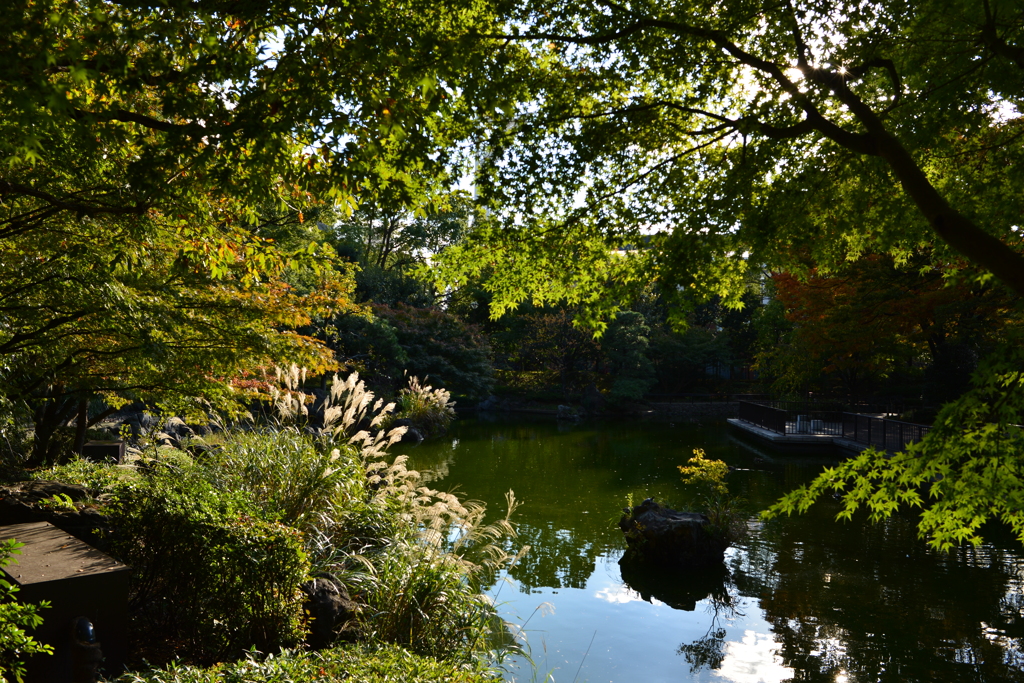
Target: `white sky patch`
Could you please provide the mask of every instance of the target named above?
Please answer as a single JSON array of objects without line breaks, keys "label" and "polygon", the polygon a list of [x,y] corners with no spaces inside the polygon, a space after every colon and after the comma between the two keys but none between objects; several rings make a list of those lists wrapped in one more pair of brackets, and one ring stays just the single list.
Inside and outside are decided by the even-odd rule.
[{"label": "white sky patch", "polygon": [[1001,99],[993,94],[990,94],[992,101],[988,108],[988,113],[994,122],[1002,124],[1017,119],[1021,117],[1021,112],[1015,104],[1005,99]]},{"label": "white sky patch", "polygon": [[746,630],[741,642],[730,641],[725,644],[725,655],[720,668],[713,671],[714,675],[734,683],[779,683],[792,678],[795,674],[794,669],[783,666],[779,652],[780,646],[769,634],[761,634],[751,630]]}]

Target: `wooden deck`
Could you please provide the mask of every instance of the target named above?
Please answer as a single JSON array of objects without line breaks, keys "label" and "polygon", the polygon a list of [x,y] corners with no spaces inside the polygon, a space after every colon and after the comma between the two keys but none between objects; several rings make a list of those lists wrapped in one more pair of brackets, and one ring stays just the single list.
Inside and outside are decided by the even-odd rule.
[{"label": "wooden deck", "polygon": [[[835,449],[845,454],[857,454],[868,446],[839,436],[821,434],[804,434],[794,433],[780,434],[736,418],[731,418],[726,421],[735,429],[780,451],[799,452],[817,451],[829,449]],[[789,422],[787,426],[787,433],[791,428],[795,431],[795,423]],[[842,425],[836,425],[836,431],[841,432]]]}]

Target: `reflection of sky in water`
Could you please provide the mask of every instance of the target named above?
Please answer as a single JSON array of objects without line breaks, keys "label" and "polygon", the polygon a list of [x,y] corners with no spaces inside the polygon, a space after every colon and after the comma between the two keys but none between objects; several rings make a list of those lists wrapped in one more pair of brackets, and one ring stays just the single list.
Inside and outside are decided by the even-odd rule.
[{"label": "reflection of sky in water", "polygon": [[[579,683],[653,683],[686,681],[752,683],[776,683],[793,677],[793,671],[781,665],[776,654],[778,648],[754,598],[737,598],[734,610],[721,610],[717,616],[709,601],[698,602],[694,611],[676,610],[655,599],[648,603],[637,592],[622,583],[617,556],[600,555],[585,588],[537,588],[525,596],[513,579],[495,597],[514,630],[525,623],[524,634],[535,669],[523,661],[509,667],[508,680],[542,682],[549,673],[559,683],[572,682],[577,675]],[[694,672],[681,654],[665,658],[663,653],[676,651],[681,646],[705,637],[713,626],[726,629],[725,656],[720,669],[703,668]]]},{"label": "reflection of sky in water", "polygon": [[[929,551],[917,535],[913,516],[899,516],[882,525],[834,523],[838,503],[826,498],[816,513],[751,527],[751,536],[727,552],[728,575],[684,579],[629,575],[631,587],[624,585],[617,559],[624,545],[615,523],[623,500],[651,496],[670,502],[677,493],[679,460],[697,446],[737,467],[729,484],[758,510],[817,472],[824,462],[788,457],[775,464],[771,455],[750,451],[720,426],[586,425],[565,429],[549,423],[456,424],[451,440],[421,445],[414,458],[415,467],[442,476],[432,487],[457,490],[500,511],[510,487],[524,503],[516,516],[520,536],[508,549],[529,545],[534,549],[514,567],[512,585],[498,584],[491,589],[504,616],[516,627],[523,626],[535,666],[514,667],[507,678],[541,683],[550,673],[558,683],[636,682],[769,683],[795,679],[835,682],[881,680],[898,670],[901,682],[1024,680],[1024,559],[1015,540],[942,554]],[[555,609],[544,613],[535,609],[547,602]]]},{"label": "reflection of sky in water", "polygon": [[[644,600],[639,593],[625,585],[620,585],[616,586],[607,586],[594,593],[595,598],[611,603],[625,604],[625,603]],[[657,606],[664,604],[652,597],[651,603]]]},{"label": "reflection of sky in water", "polygon": [[729,641],[724,645],[725,656],[719,669],[713,671],[714,675],[734,683],[780,683],[793,677],[794,670],[782,665],[779,653],[780,646],[771,636],[746,629],[740,641]]}]

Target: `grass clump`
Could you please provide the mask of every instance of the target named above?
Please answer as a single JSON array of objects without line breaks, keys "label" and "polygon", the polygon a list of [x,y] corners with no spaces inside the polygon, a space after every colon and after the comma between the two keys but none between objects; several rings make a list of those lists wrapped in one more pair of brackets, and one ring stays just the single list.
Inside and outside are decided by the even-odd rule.
[{"label": "grass clump", "polygon": [[442,388],[435,389],[431,386],[422,384],[416,376],[411,376],[408,382],[408,386],[399,392],[397,418],[407,420],[427,438],[444,434],[456,417],[455,402],[451,400],[449,392]]},{"label": "grass clump", "polygon": [[[136,665],[144,658],[158,666],[174,661],[190,664],[123,676],[122,681],[288,680],[358,680],[480,680],[479,667],[499,647],[515,647],[482,588],[509,557],[498,541],[514,533],[507,517],[485,525],[483,505],[425,487],[419,473],[408,468],[406,458],[388,453],[407,428],[385,428],[396,408],[370,393],[354,373],[344,380],[336,378],[316,423],[309,416],[312,399],[301,391],[302,373],[294,369],[280,373],[280,385],[270,392],[277,416],[270,424],[228,428],[218,434],[216,448],[194,448],[195,456],[141,458],[128,467],[75,462],[46,472],[45,476],[105,491],[104,508],[112,528],[111,552],[134,569],[130,591]],[[296,652],[308,627],[299,585],[313,577],[334,581],[358,604],[353,623],[336,628],[361,639],[361,649],[334,649],[322,654]],[[410,387],[450,412],[448,394],[415,384]],[[236,661],[252,648],[274,657]],[[374,669],[370,651],[385,653],[381,670]],[[516,507],[510,494],[509,513]]]}]

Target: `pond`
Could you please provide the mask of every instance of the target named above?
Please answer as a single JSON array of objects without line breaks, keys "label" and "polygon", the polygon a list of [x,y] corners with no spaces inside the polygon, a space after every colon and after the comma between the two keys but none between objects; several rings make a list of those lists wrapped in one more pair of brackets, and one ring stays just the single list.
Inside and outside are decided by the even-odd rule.
[{"label": "pond", "polygon": [[623,577],[618,562],[626,545],[616,523],[629,495],[637,502],[651,496],[670,506],[684,497],[677,468],[698,448],[737,469],[729,474],[730,491],[744,497],[752,511],[762,509],[784,492],[808,480],[834,459],[827,453],[814,457],[776,454],[741,440],[725,423],[611,422],[568,426],[551,421],[483,418],[459,421],[445,438],[410,450],[412,467],[432,474],[431,486],[485,502],[495,517],[505,508],[505,493],[511,489],[522,504],[515,517],[519,545],[531,545],[530,552],[490,589],[506,618],[524,632],[533,663],[512,663],[507,678],[521,681],[596,682],[729,681],[737,683],[903,681],[1024,681],[1024,557],[998,528],[991,530],[989,544],[945,554],[930,551],[918,537],[910,514],[874,526],[861,519],[845,523],[833,521],[839,504],[829,498],[806,515],[761,525],[752,513],[746,538],[728,551],[723,569],[694,575]]}]

